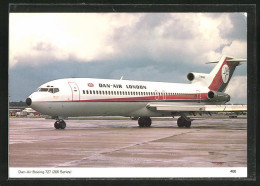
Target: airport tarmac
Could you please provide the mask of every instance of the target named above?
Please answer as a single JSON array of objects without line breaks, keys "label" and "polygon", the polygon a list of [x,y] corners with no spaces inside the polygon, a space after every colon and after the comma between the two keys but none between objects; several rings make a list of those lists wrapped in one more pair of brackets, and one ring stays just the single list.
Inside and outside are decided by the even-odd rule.
[{"label": "airport tarmac", "polygon": [[139,128],[137,122],[132,120],[66,120],[67,126],[65,130],[58,130],[53,127],[54,120],[39,118],[10,118],[9,123],[9,166],[12,167],[247,167],[247,119],[202,119],[193,121],[191,128],[178,128],[175,120],[152,121],[152,128]]}]

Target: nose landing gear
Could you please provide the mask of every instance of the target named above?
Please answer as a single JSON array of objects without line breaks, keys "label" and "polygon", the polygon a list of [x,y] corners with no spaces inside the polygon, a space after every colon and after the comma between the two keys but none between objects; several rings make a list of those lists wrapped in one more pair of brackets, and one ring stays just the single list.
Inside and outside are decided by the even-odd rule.
[{"label": "nose landing gear", "polygon": [[57,129],[65,129],[66,128],[66,124],[64,120],[58,120],[54,123],[54,127]]}]

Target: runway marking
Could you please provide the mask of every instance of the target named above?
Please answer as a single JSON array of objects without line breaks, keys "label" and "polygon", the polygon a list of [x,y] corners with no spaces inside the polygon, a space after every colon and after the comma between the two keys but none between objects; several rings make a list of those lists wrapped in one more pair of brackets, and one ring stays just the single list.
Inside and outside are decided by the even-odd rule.
[{"label": "runway marking", "polygon": [[[112,153],[117,152],[130,148],[141,145],[150,144],[148,143],[154,142],[159,140],[177,136],[184,135],[186,134],[200,131],[201,130],[194,130],[196,131],[191,130],[193,131],[184,132],[159,138],[142,142],[130,145],[123,147],[108,151],[100,152],[92,154],[91,156],[85,157],[79,160],[75,160],[68,162],[62,163],[55,166],[56,167],[62,167],[71,166],[77,164],[79,164],[79,162],[84,161],[89,159],[90,160],[94,158],[97,159],[97,157],[98,157]],[[184,130],[186,130],[185,128]]]}]

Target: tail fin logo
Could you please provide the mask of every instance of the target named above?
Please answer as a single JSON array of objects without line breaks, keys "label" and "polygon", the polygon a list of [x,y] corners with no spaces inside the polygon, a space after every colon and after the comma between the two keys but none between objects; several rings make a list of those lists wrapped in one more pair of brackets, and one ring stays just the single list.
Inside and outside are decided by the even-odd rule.
[{"label": "tail fin logo", "polygon": [[222,79],[224,83],[227,83],[229,78],[229,73],[230,69],[229,69],[228,65],[224,64],[226,65],[223,65],[222,70]]}]

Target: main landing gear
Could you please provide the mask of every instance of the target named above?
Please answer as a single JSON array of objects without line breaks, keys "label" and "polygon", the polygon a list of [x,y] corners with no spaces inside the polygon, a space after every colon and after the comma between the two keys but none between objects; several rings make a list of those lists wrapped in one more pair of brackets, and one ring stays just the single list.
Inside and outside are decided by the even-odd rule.
[{"label": "main landing gear", "polygon": [[183,128],[183,127],[188,128],[190,128],[191,124],[191,122],[192,120],[184,115],[182,115],[179,119],[178,117],[177,123],[178,127]]},{"label": "main landing gear", "polygon": [[138,120],[139,127],[143,128],[148,127],[150,127],[152,122],[153,121],[149,118],[151,117],[139,117]]},{"label": "main landing gear", "polygon": [[[188,117],[184,115],[183,116],[182,114],[180,118],[178,118],[177,123],[178,127],[183,128],[183,127],[188,128],[190,128],[192,119],[191,119]],[[138,123],[140,128],[147,128],[151,126],[152,121],[150,117],[139,117],[138,119]]]},{"label": "main landing gear", "polygon": [[58,120],[54,123],[54,127],[57,129],[65,129],[66,128],[66,124],[64,120]]}]

